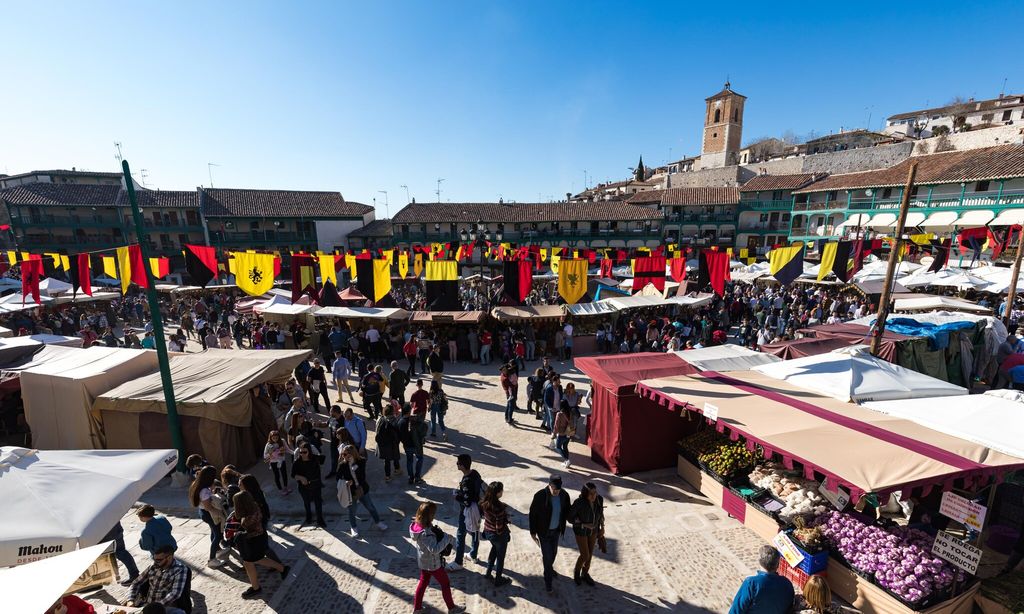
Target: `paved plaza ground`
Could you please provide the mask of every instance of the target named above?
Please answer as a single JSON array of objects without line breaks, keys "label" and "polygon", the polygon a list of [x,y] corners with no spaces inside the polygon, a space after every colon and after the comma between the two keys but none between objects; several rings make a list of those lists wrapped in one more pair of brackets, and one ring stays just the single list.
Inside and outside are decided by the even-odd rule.
[{"label": "paved plaza ground", "polygon": [[[162,484],[142,498],[172,519],[180,557],[194,569],[193,593],[197,614],[284,612],[289,613],[410,612],[419,571],[408,535],[409,519],[422,499],[439,503],[438,525],[454,536],[458,509],[451,495],[461,476],[455,465],[455,454],[469,452],[485,481],[502,481],[514,524],[505,567],[514,583],[497,589],[483,579],[484,567],[467,559],[466,569],[451,574],[456,603],[475,613],[514,610],[518,612],[725,612],[743,577],[755,572],[757,548],[764,542],[677,477],[674,468],[617,477],[590,459],[589,448],[580,443],[571,443],[572,465],[567,471],[533,417],[519,412],[515,428],[503,423],[504,398],[494,365],[447,364],[444,382],[451,404],[446,418],[450,441],[429,440],[424,464],[426,485],[412,487],[402,478],[385,484],[381,462],[371,455],[368,472],[373,499],[389,528],[382,532],[374,528],[362,507],[359,538],[350,538],[348,520],[336,500],[333,479],[324,491],[328,529],[299,528],[304,515],[297,491],[286,497],[277,494],[268,468],[262,464],[252,469],[266,490],[273,515],[273,545],[293,570],[283,582],[275,572],[261,571],[262,599],[242,600],[241,595],[248,585],[238,560],[217,570],[206,567],[210,533],[188,504],[186,490]],[[574,500],[582,484],[593,480],[606,500],[608,554],[597,553],[591,571],[598,587],[575,586],[571,578],[577,550],[569,529],[555,562],[559,575],[553,596],[544,592],[540,551],[526,530],[529,501],[552,473],[563,474],[565,487]],[[137,548],[140,525],[132,513],[125,517],[126,540],[141,567],[147,562]],[[590,384],[570,363],[555,363],[555,367],[584,391]],[[436,584],[426,594],[427,612],[446,611]],[[91,596],[109,603],[122,597],[127,591],[113,585]],[[484,541],[479,552],[484,562],[490,546]],[[525,386],[520,386],[520,407],[525,407]]]}]

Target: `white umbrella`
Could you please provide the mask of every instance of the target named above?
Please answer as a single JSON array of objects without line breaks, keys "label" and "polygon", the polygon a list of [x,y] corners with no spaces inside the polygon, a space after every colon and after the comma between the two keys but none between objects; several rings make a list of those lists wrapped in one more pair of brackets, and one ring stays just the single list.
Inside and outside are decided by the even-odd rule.
[{"label": "white umbrella", "polygon": [[952,287],[961,290],[966,290],[970,289],[979,290],[987,288],[990,284],[988,281],[968,273],[960,273],[944,279],[933,280],[930,285],[938,287]]},{"label": "white umbrella", "polygon": [[29,613],[45,612],[64,595],[104,552],[114,542],[107,542],[93,546],[8,569],[0,569],[0,594],[4,594],[4,606],[6,611]]},{"label": "white umbrella", "polygon": [[143,493],[160,481],[177,464],[176,450],[33,450],[17,447],[0,447],[0,499],[3,503],[3,521],[0,525],[0,566],[14,566],[97,544],[121,518]]},{"label": "white umbrella", "polygon": [[39,284],[39,288],[40,292],[50,296],[72,291],[73,288],[72,284],[52,278],[44,278]]}]

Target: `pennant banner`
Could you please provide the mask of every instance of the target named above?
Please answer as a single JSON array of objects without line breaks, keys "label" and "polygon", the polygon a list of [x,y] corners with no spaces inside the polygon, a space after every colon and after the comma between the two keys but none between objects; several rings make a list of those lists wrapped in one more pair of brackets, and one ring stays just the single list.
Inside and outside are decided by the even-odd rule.
[{"label": "pennant banner", "polygon": [[772,250],[769,255],[770,270],[770,274],[775,277],[778,282],[784,286],[790,284],[803,273],[804,244],[801,244],[794,247],[778,248]]},{"label": "pennant banner", "polygon": [[665,286],[665,280],[666,258],[663,256],[648,256],[634,259],[634,275],[632,292],[635,294],[640,291],[650,283],[660,292],[664,292]]},{"label": "pennant banner", "polygon": [[[567,304],[574,304],[587,293],[587,281],[588,261],[584,259],[560,259],[558,266],[558,293]],[[553,262],[556,257],[552,256]]]},{"label": "pennant banner", "polygon": [[453,260],[432,260],[426,263],[425,281],[424,282],[428,310],[455,311],[462,309],[459,298],[459,286],[458,263]]},{"label": "pennant banner", "polygon": [[244,252],[234,252],[234,267],[236,284],[240,290],[251,296],[261,296],[273,288],[275,263],[275,258],[273,254],[263,254]]},{"label": "pennant banner", "polygon": [[503,293],[512,304],[523,304],[531,289],[532,285],[532,270],[531,263],[527,261],[519,260],[517,261],[505,261],[503,264],[503,278],[504,288]]}]

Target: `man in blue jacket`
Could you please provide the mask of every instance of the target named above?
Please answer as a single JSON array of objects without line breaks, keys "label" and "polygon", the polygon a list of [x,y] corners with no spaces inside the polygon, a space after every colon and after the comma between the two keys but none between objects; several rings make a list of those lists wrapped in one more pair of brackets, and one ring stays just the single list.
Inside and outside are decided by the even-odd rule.
[{"label": "man in blue jacket", "polygon": [[759,561],[764,571],[760,571],[755,575],[745,579],[733,600],[729,614],[786,614],[792,610],[794,597],[793,587],[789,580],[780,576],[776,573],[779,563],[780,555],[773,546],[766,545],[761,547]]}]

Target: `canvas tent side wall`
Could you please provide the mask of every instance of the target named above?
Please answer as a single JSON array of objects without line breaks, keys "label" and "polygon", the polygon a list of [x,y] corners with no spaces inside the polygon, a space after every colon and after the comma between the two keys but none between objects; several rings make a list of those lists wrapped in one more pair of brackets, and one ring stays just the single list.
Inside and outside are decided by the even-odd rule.
[{"label": "canvas tent side wall", "polygon": [[126,382],[157,371],[157,357],[154,351],[117,348],[94,347],[84,350],[81,366],[68,369],[66,364],[62,362],[41,365],[21,372],[21,383],[26,419],[31,429],[34,447],[42,449],[97,449],[105,447],[102,424],[98,415],[91,410],[96,397]]},{"label": "canvas tent side wall", "polygon": [[592,411],[589,422],[589,442],[592,459],[607,467],[616,475],[675,466],[677,457],[676,442],[696,429],[698,421],[681,419],[660,407],[655,402],[637,395],[634,388],[637,381],[647,378],[695,373],[695,368],[672,354],[656,353],[640,353],[619,355],[575,358],[575,364],[591,381],[593,392],[591,399]]},{"label": "canvas tent side wall", "polygon": [[[300,361],[309,355],[309,350],[280,351],[220,350],[215,349],[196,354],[177,355],[171,358],[171,373],[187,453],[201,453],[215,465],[233,464],[246,468],[260,460],[268,432],[276,427],[271,409],[271,399],[256,393],[256,388],[262,383],[286,381]],[[94,405],[102,414],[109,446],[129,449],[159,447],[170,442],[162,384],[158,373],[123,384],[99,397]]]}]

